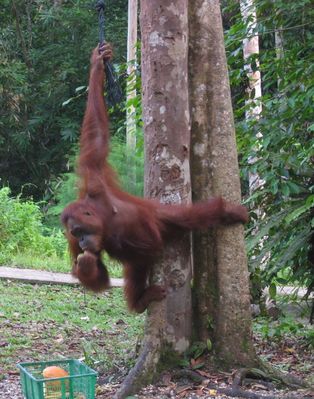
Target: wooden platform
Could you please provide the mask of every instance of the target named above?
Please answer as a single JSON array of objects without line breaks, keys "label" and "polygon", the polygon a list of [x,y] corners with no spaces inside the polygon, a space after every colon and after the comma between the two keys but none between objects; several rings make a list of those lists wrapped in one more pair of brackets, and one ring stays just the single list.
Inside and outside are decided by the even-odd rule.
[{"label": "wooden platform", "polygon": [[[13,267],[0,266],[0,279],[15,280],[24,282],[28,283],[41,284],[49,284],[72,285],[78,285],[80,282],[69,273],[57,273],[53,272],[30,269],[12,268]],[[277,292],[280,295],[291,295],[296,290],[295,287],[278,287]],[[124,287],[123,279],[115,278],[111,278],[111,287]],[[304,288],[300,288],[297,292],[298,297],[302,297],[306,294],[306,290]],[[269,290],[265,289],[265,295],[268,296],[268,291]],[[314,298],[314,293],[311,293],[310,298]]]},{"label": "wooden platform", "polygon": [[[15,280],[29,283],[44,284],[78,285],[79,281],[70,274],[68,273],[57,273],[46,271],[37,270],[29,269],[24,269],[1,266],[0,269],[0,279]],[[123,279],[111,278],[111,287],[123,287]]]}]

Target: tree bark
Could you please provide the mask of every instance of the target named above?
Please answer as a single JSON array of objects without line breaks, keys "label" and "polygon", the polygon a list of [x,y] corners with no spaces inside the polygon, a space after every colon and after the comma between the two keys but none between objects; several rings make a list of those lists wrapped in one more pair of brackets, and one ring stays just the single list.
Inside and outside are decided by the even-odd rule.
[{"label": "tree bark", "polygon": [[[203,13],[207,1],[197,0],[189,3],[189,76],[190,98],[191,130],[191,157],[192,191],[193,201],[202,201],[214,196],[213,184],[211,174],[211,161],[209,155],[210,147],[209,110],[211,105],[209,89],[210,85],[209,63],[211,40],[209,28],[210,18],[207,11]],[[217,317],[216,311],[218,306],[217,277],[214,252],[215,248],[215,235],[213,229],[205,232],[193,232],[193,239],[193,322],[196,339],[206,342],[208,338],[213,339],[212,323]]]},{"label": "tree bark", "polygon": [[137,32],[138,0],[128,0],[128,29],[127,52],[127,64],[128,62],[127,72],[129,77],[127,81],[127,104],[126,127],[126,140],[127,154],[128,176],[128,190],[135,193],[136,183],[136,166],[134,160],[134,154],[136,150],[136,110],[133,104],[129,104],[136,96],[136,52]]},{"label": "tree bark", "polygon": [[[136,66],[135,64],[136,60],[136,52],[137,32],[138,0],[128,0],[128,29],[127,52],[127,61],[128,65],[127,70],[128,75],[132,77],[127,83],[127,101],[134,99],[136,96],[136,89],[134,88],[135,82],[136,76],[135,78]],[[134,151],[136,146],[136,128],[135,109],[133,105],[130,105],[127,110],[127,127],[126,136],[127,146],[130,150]]]},{"label": "tree bark", "polygon": [[246,90],[248,97],[245,104],[251,105],[246,112],[246,119],[259,118],[262,110],[261,104],[255,101],[261,98],[262,94],[261,81],[261,75],[259,69],[259,63],[257,59],[255,60],[256,64],[256,68],[253,68],[251,63],[247,60],[254,54],[259,54],[259,36],[255,32],[257,25],[256,7],[255,6],[254,0],[240,0],[240,8],[243,21],[246,24],[247,36],[243,41],[243,56],[246,63],[244,67],[247,73],[249,83]]},{"label": "tree bark", "polygon": [[[246,89],[247,97],[245,102],[246,106],[246,111],[245,116],[247,121],[252,120],[258,120],[262,112],[261,98],[262,94],[261,74],[259,69],[259,60],[255,58],[255,68],[253,68],[249,58],[255,54],[259,56],[259,37],[256,33],[257,21],[257,17],[256,8],[254,0],[240,0],[240,9],[243,21],[246,26],[247,36],[243,41],[243,56],[245,64],[244,67],[246,71],[248,79],[248,85]],[[249,172],[249,189],[251,194],[259,188],[261,188],[266,182],[256,173]],[[256,143],[262,137],[262,133],[258,132],[256,135]],[[258,157],[252,157],[249,161],[250,164],[254,164]],[[261,215],[261,210],[257,210],[257,214]]]},{"label": "tree bark", "polygon": [[[190,3],[189,15],[190,47],[189,67],[190,79],[190,99],[192,132],[192,167],[193,199],[204,199],[209,195],[221,196],[229,201],[240,202],[241,198],[237,154],[230,92],[219,0],[196,0]],[[207,233],[194,234],[194,307],[200,339],[206,339],[209,335],[213,342],[213,349],[220,360],[227,365],[254,365],[256,358],[251,337],[250,301],[247,264],[244,242],[243,226],[218,227]]]},{"label": "tree bark", "polygon": [[[187,10],[187,0],[176,1],[172,0],[141,0],[142,59],[143,111],[145,150],[145,196],[155,198],[161,202],[181,204],[191,202],[190,170],[189,165],[190,128],[188,96],[188,83],[187,62],[188,58],[187,35],[188,31]],[[180,241],[173,241],[167,246],[162,259],[155,264],[152,276],[152,282],[165,285],[167,292],[167,298],[159,303],[154,303],[149,307],[146,322],[145,336],[137,363],[124,382],[115,398],[123,398],[139,390],[141,386],[151,383],[158,369],[168,367],[189,347],[191,336],[191,254],[190,235],[186,234]]]},{"label": "tree bark", "polygon": [[[190,122],[188,108],[188,81],[187,64],[188,58],[187,35],[188,31],[187,12],[187,1],[161,0],[156,1],[142,0],[141,18],[142,38],[143,107],[145,155],[145,197],[158,198],[160,202],[168,204],[183,204],[191,201],[191,191],[189,161],[190,133]],[[168,295],[165,304],[167,332],[164,338],[175,350],[181,353],[188,348],[191,330],[191,299],[190,284],[191,266],[190,234],[188,234],[178,242],[171,242],[164,256],[163,267],[164,276],[168,291]]]}]

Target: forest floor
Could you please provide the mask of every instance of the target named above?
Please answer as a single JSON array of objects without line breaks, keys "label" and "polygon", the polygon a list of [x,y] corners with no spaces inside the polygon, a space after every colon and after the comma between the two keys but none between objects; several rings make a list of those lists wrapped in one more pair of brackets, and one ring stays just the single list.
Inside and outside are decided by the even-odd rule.
[{"label": "forest floor", "polygon": [[[107,295],[97,296],[86,294],[78,287],[52,286],[42,286],[0,281],[0,399],[22,399],[19,374],[16,366],[17,362],[67,358],[84,358],[84,361],[99,372],[99,376],[96,399],[112,399],[136,357],[137,342],[143,328],[144,317],[129,315],[123,302],[122,290],[118,288],[110,291]],[[264,398],[307,399],[314,398],[314,391],[304,390],[279,389],[272,381],[246,380],[240,396],[231,391],[236,370],[227,373],[213,368],[207,356],[190,360],[191,368],[187,367],[183,370],[173,370],[162,374],[157,383],[144,389],[133,398],[148,399],[185,398],[238,398],[257,399]],[[288,372],[314,384],[314,354],[313,349],[302,333],[306,319],[300,318],[301,312],[298,306],[298,315],[293,308],[293,320],[287,319],[281,324],[266,324],[263,320],[254,322],[254,343],[259,356],[284,372]]]},{"label": "forest floor", "polygon": [[[202,368],[193,372],[204,378],[202,382],[193,382],[188,375],[179,376],[175,371],[164,373],[156,384],[143,389],[139,394],[131,398],[151,399],[182,398],[186,399],[199,398],[214,398],[218,399],[227,398],[268,399],[307,399],[314,398],[314,390],[309,389],[303,390],[280,389],[270,382],[249,380],[241,389],[243,393],[239,397],[232,389],[233,378],[236,371],[228,373],[215,370],[206,363]],[[283,340],[280,344],[272,343],[266,343],[255,337],[256,347],[261,355],[269,360],[273,365],[302,378],[309,379],[314,372],[314,360],[313,355],[299,341],[291,339]],[[108,373],[100,374],[97,389],[96,399],[107,399],[112,398],[119,387],[128,370],[123,367],[113,369]],[[23,399],[21,392],[19,376],[17,370],[13,369],[7,371],[5,377],[0,383],[0,399]],[[68,354],[71,358],[72,353],[71,348]],[[78,355],[75,350],[73,356]]]}]

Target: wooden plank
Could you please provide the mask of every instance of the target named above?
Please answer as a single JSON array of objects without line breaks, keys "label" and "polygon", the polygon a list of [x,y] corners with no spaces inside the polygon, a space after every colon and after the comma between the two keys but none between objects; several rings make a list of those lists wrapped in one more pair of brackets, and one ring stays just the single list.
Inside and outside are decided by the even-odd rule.
[{"label": "wooden plank", "polygon": [[[51,284],[72,285],[76,285],[80,284],[78,280],[69,273],[58,273],[46,271],[30,269],[25,269],[2,266],[0,266],[0,279],[16,280],[29,283],[40,284]],[[295,287],[288,286],[284,287],[278,287],[277,290],[279,295],[290,295],[294,293],[296,289]],[[111,278],[111,287],[123,287],[123,279],[115,278]],[[298,297],[303,297],[306,293],[306,289],[300,287],[297,292]],[[268,291],[266,288],[264,294],[268,296]],[[311,293],[310,298],[314,298],[314,293]]]},{"label": "wooden plank", "polygon": [[[28,269],[13,268],[9,267],[2,266],[0,269],[0,279],[16,280],[25,282],[29,283],[44,284],[58,284],[75,285],[79,284],[79,281],[69,273],[56,273],[47,271]],[[111,278],[111,287],[123,287],[123,279]]]}]

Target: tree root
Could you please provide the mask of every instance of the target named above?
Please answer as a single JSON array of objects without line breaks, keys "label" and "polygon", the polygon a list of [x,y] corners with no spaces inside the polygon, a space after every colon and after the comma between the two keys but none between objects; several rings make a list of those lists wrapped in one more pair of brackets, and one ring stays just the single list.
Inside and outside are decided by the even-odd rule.
[{"label": "tree root", "polygon": [[155,375],[156,370],[156,366],[159,360],[160,354],[159,345],[151,341],[151,342],[146,341],[141,350],[141,352],[134,367],[130,371],[121,386],[117,393],[115,394],[114,399],[122,399],[127,397],[138,392],[142,387],[147,385],[151,383]]},{"label": "tree root", "polygon": [[144,340],[141,346],[140,352],[135,365],[124,380],[121,386],[115,395],[113,399],[122,399],[139,392],[141,388],[151,383],[156,376],[157,366],[159,362],[161,354],[162,333],[163,321],[163,307],[160,302],[155,302],[151,304],[147,314],[145,329]]},{"label": "tree root", "polygon": [[266,380],[273,381],[286,386],[293,389],[308,388],[309,386],[305,381],[289,373],[284,373],[274,367],[268,363],[264,361],[257,357],[257,368],[248,369],[244,369],[247,373],[253,371],[253,374],[257,372],[264,378],[261,379]]},{"label": "tree root", "polygon": [[262,396],[253,392],[251,392],[245,391],[240,388],[236,387],[228,388],[215,388],[211,386],[209,386],[210,389],[214,389],[216,390],[218,394],[222,394],[231,397],[238,397],[248,399],[274,399],[274,396],[266,396],[264,395]]},{"label": "tree root", "polygon": [[[224,392],[230,396],[237,396],[249,399],[258,399],[262,398],[271,399],[274,397],[265,396],[261,396],[257,394],[245,391],[240,388],[243,385],[254,382],[257,383],[262,384],[273,389],[273,385],[272,382],[279,384],[281,384],[293,389],[308,388],[308,385],[302,380],[290,374],[286,374],[281,372],[271,365],[257,358],[257,364],[260,368],[244,368],[240,369],[236,372],[230,393]],[[220,388],[218,391],[220,392]]]},{"label": "tree root", "polygon": [[[222,388],[209,384],[208,388],[216,390],[218,394],[223,394],[232,397],[239,397],[247,399],[273,399],[273,396],[262,396],[256,393],[243,390],[241,386],[250,383],[259,383],[273,390],[273,383],[281,384],[293,389],[308,388],[309,386],[302,380],[290,374],[285,374],[258,358],[256,359],[257,367],[239,369],[236,373],[231,388]],[[141,352],[136,364],[125,379],[121,387],[113,399],[122,399],[139,391],[142,387],[151,383],[155,377],[156,367],[160,358],[160,340],[157,336],[153,337],[148,335],[149,339],[144,342]],[[198,373],[189,369],[182,369],[174,372],[175,378],[187,378],[195,383],[200,383],[206,379]]]},{"label": "tree root", "polygon": [[[260,359],[257,358],[257,364],[259,368],[241,368],[236,372],[231,388],[222,388],[209,384],[208,388],[216,390],[218,394],[223,394],[232,397],[239,397],[247,399],[273,399],[273,396],[260,395],[256,393],[243,390],[241,386],[250,383],[259,383],[273,390],[273,383],[281,384],[293,389],[308,388],[309,386],[302,380],[290,374],[283,373]],[[155,335],[154,339],[150,336],[151,339],[146,339],[137,362],[124,381],[121,387],[113,399],[122,399],[139,391],[142,387],[151,383],[155,377],[156,367],[160,358],[160,340]],[[207,379],[191,369],[182,369],[174,372],[175,378],[187,378],[195,383],[200,383]]]},{"label": "tree root", "polygon": [[251,382],[259,383],[268,386],[273,382],[278,384],[282,384],[288,387],[293,389],[308,388],[308,385],[302,380],[290,374],[283,373],[275,368],[271,365],[265,362],[258,358],[257,363],[260,368],[244,368],[240,369],[236,372],[232,386],[232,391],[236,392],[238,396],[250,399],[268,398],[272,398],[274,397],[262,396],[262,397],[257,394],[244,391],[239,387],[246,383]]},{"label": "tree root", "polygon": [[[210,384],[207,387],[214,390],[219,394],[223,394],[232,397],[239,397],[247,399],[273,399],[273,396],[260,395],[256,393],[243,390],[240,386],[250,383],[260,383],[268,388],[273,389],[275,385],[271,383],[283,384],[293,389],[308,388],[308,385],[300,379],[290,374],[285,374],[276,369],[259,359],[258,358],[257,362],[261,368],[243,368],[238,370],[235,375],[231,388],[223,388]],[[193,370],[186,369],[175,371],[175,378],[187,378],[196,383],[200,383],[207,379]],[[296,393],[296,396],[290,396],[292,397],[298,398],[300,393]]]},{"label": "tree root", "polygon": [[[231,388],[221,388],[210,383],[207,387],[217,392],[217,394],[225,395],[231,397],[239,397],[247,399],[274,399],[274,396],[264,396],[266,395],[261,396],[255,393],[243,390],[238,386],[233,384]],[[186,369],[182,369],[184,370],[179,370],[174,373],[177,378],[187,378],[196,383],[201,383],[208,378],[202,376],[196,372],[192,370]]]}]

